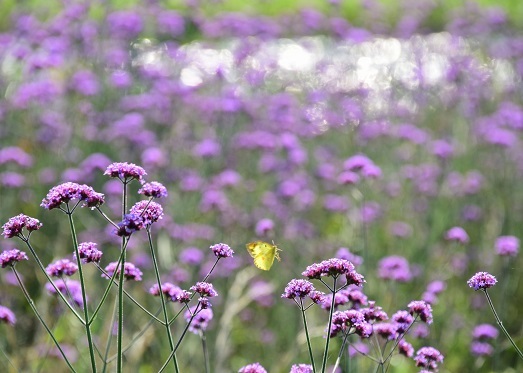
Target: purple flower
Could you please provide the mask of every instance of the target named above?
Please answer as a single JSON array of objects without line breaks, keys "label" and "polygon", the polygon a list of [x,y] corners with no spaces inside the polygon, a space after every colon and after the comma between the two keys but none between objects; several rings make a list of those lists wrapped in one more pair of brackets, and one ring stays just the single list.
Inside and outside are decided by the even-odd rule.
[{"label": "purple flower", "polygon": [[143,223],[147,226],[149,226],[155,222],[163,218],[163,209],[161,205],[155,202],[149,201],[139,201],[131,207],[130,212],[131,215],[139,216],[143,218]]},{"label": "purple flower", "polygon": [[256,235],[260,236],[261,237],[266,236],[271,232],[272,232],[274,228],[274,224],[273,220],[265,218],[257,222],[255,229]]},{"label": "purple flower", "polygon": [[494,348],[490,344],[486,342],[476,341],[472,341],[470,348],[471,353],[476,356],[490,356],[494,353]]},{"label": "purple flower", "polygon": [[291,299],[297,298],[302,298],[306,297],[310,293],[315,290],[313,284],[306,280],[300,279],[294,279],[289,282],[284,291],[281,297]]},{"label": "purple flower", "polygon": [[479,324],[473,329],[472,336],[474,339],[478,339],[482,340],[487,339],[493,339],[497,338],[499,333],[498,329],[494,326],[490,324]]},{"label": "purple flower", "polygon": [[[206,309],[201,309],[197,311],[196,315],[192,319],[191,323],[188,330],[195,334],[199,334],[201,331],[205,331],[207,329],[209,322],[213,319],[213,314],[212,309],[208,308],[204,308]],[[188,323],[195,312],[197,306],[193,306],[188,310],[184,313],[184,317]]]},{"label": "purple flower", "polygon": [[9,308],[2,306],[0,306],[0,320],[5,323],[7,324],[14,325],[16,322],[16,318],[14,314]]},{"label": "purple flower", "polygon": [[397,329],[396,325],[391,323],[378,323],[373,325],[373,332],[377,334],[383,338],[389,340],[393,340],[397,339],[398,336]]},{"label": "purple flower", "polygon": [[403,338],[398,344],[398,352],[403,355],[409,358],[411,358],[414,354],[414,349],[412,345],[404,340]]},{"label": "purple flower", "polygon": [[267,372],[258,362],[244,366],[239,369],[238,373],[267,373]]},{"label": "purple flower", "polygon": [[416,352],[416,356],[414,358],[417,367],[426,368],[430,370],[437,370],[439,364],[443,362],[444,356],[436,349],[432,347],[422,347]]},{"label": "purple flower", "polygon": [[516,256],[518,253],[520,243],[518,238],[514,236],[501,236],[496,239],[495,246],[497,254],[501,256]]},{"label": "purple flower", "polygon": [[[71,294],[72,299],[78,306],[83,307],[83,301],[81,289],[81,285],[79,281],[68,279],[64,280],[60,279],[54,282],[56,287],[64,296],[68,296],[68,294]],[[48,282],[45,287],[49,294],[53,295],[57,294],[56,290],[52,285],[52,284]]]},{"label": "purple flower", "polygon": [[97,79],[95,74],[90,71],[86,70],[82,70],[75,73],[71,78],[71,87],[77,92],[82,95],[87,96],[93,96],[98,93],[100,89],[100,85]]},{"label": "purple flower", "polygon": [[448,230],[445,235],[445,239],[451,241],[455,241],[462,244],[465,244],[469,242],[469,237],[465,230],[462,228],[457,226]]},{"label": "purple flower", "polygon": [[138,193],[149,197],[158,198],[167,197],[168,193],[167,190],[164,185],[158,182],[154,181],[153,182],[145,183],[142,187],[142,188],[138,190]]},{"label": "purple flower", "polygon": [[49,210],[60,207],[61,203],[66,203],[66,204],[72,200],[76,200],[83,201],[83,206],[92,207],[98,206],[104,203],[104,195],[100,193],[95,192],[94,189],[88,186],[70,182],[67,182],[51,188],[46,197],[42,201],[41,206]]},{"label": "purple flower", "polygon": [[289,373],[312,373],[313,371],[313,369],[311,365],[305,364],[295,364],[291,366],[291,369]]},{"label": "purple flower", "polygon": [[322,263],[316,263],[309,266],[306,269],[302,274],[304,277],[308,277],[310,279],[319,279],[324,276],[330,276],[335,278],[341,275],[346,275],[354,272],[354,266],[351,262],[341,259],[333,258],[320,262]]},{"label": "purple flower", "polygon": [[[124,269],[124,276],[126,280],[142,281],[142,277],[141,277],[143,273],[133,264],[129,262],[125,262]],[[116,270],[118,276],[120,274],[121,266],[116,262],[110,262],[105,268],[106,273],[102,274],[103,278],[110,279]]]},{"label": "purple flower", "polygon": [[467,281],[467,284],[476,291],[480,289],[484,290],[489,288],[493,286],[497,283],[497,279],[492,275],[486,272],[478,272]]},{"label": "purple flower", "polygon": [[375,301],[369,301],[369,307],[360,309],[360,313],[361,312],[364,314],[365,320],[370,321],[382,321],[388,319],[388,316],[385,311],[383,311],[382,307],[378,306],[375,305]]},{"label": "purple flower", "polygon": [[354,171],[359,171],[370,165],[373,165],[373,162],[369,158],[362,154],[358,154],[349,158],[344,162],[344,166],[343,166],[345,170]]},{"label": "purple flower", "polygon": [[207,297],[213,297],[218,295],[218,294],[214,289],[212,284],[211,283],[203,282],[198,282],[189,289],[192,290],[198,293],[202,296]]},{"label": "purple flower", "polygon": [[430,282],[427,286],[427,291],[432,293],[436,295],[440,293],[445,290],[446,286],[446,284],[444,281],[437,280]]},{"label": "purple flower", "polygon": [[107,23],[109,27],[110,35],[124,39],[133,39],[142,31],[143,27],[143,23],[142,19],[139,14],[134,12],[125,10],[116,11],[108,15],[107,19]]},{"label": "purple flower", "polygon": [[[173,302],[187,303],[190,296],[192,294],[171,283],[167,282],[161,285],[162,292],[166,298]],[[149,293],[155,296],[160,296],[159,288],[158,284],[154,284],[149,290]],[[187,297],[187,302],[185,300]]]},{"label": "purple flower", "polygon": [[356,173],[352,171],[344,171],[338,175],[338,183],[344,185],[353,185],[358,183],[360,179],[359,175]]},{"label": "purple flower", "polygon": [[427,303],[423,301],[411,301],[407,306],[411,315],[417,314],[423,322],[428,323],[426,324],[431,324],[433,319],[432,312],[432,307]]},{"label": "purple flower", "polygon": [[97,244],[93,242],[83,242],[78,245],[78,250],[79,256],[83,263],[88,263],[92,262],[99,263],[100,260],[103,253],[97,249]]},{"label": "purple flower", "polygon": [[25,228],[30,233],[41,228],[42,224],[38,220],[23,214],[20,214],[16,216],[9,219],[7,223],[2,226],[3,230],[2,235],[6,238],[11,238],[16,237],[25,238],[22,233],[22,229]]},{"label": "purple flower", "polygon": [[143,176],[147,174],[143,168],[132,163],[123,162],[123,163],[116,162],[109,165],[103,175],[108,175],[114,178],[119,178],[123,183],[127,183],[133,180],[143,181]]},{"label": "purple flower", "polygon": [[131,236],[131,234],[144,228],[144,219],[140,215],[132,214],[126,214],[121,222],[118,223],[118,228],[114,230],[116,234],[121,237],[126,237]]},{"label": "purple flower", "polygon": [[0,165],[10,162],[15,163],[22,167],[26,167],[26,168],[31,166],[33,162],[32,156],[27,153],[22,149],[18,147],[7,147],[0,149]]},{"label": "purple flower", "polygon": [[226,258],[233,257],[234,252],[229,246],[229,245],[223,243],[219,243],[211,246],[210,247],[216,257],[221,258]]},{"label": "purple flower", "polygon": [[395,323],[398,333],[401,334],[405,333],[412,324],[414,322],[414,318],[412,316],[408,311],[401,310],[393,314],[391,318],[394,323]]},{"label": "purple flower", "polygon": [[46,271],[49,276],[60,277],[64,275],[68,276],[72,276],[74,274],[78,271],[78,266],[74,263],[67,259],[62,259],[50,264],[46,267]]},{"label": "purple flower", "polygon": [[22,260],[28,260],[28,258],[25,252],[20,251],[16,249],[11,249],[13,250],[9,250],[3,251],[0,255],[0,263],[2,268],[5,268],[7,266],[14,266],[14,265]]},{"label": "purple flower", "polygon": [[204,258],[204,255],[201,250],[195,247],[189,247],[184,249],[180,252],[179,257],[180,262],[191,265],[196,265],[201,263]]},{"label": "purple flower", "polygon": [[378,276],[383,279],[387,279],[396,281],[401,282],[407,282],[411,280],[413,276],[408,262],[404,257],[394,255],[386,257],[380,260],[378,264]]},{"label": "purple flower", "polygon": [[[354,327],[356,332],[358,332],[357,327],[360,326],[367,325],[371,326],[369,334],[372,332],[372,326],[366,322],[364,315],[360,311],[356,310],[349,310],[345,311],[337,311],[333,313],[332,318],[332,322],[331,329],[329,335],[330,339],[336,336],[341,332],[349,331],[350,328]],[[367,327],[360,329],[367,334]]]}]

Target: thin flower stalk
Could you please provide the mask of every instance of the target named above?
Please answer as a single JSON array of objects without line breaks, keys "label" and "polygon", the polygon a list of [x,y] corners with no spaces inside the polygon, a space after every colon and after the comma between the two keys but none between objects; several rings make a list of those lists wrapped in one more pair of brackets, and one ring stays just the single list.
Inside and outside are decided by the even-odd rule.
[{"label": "thin flower stalk", "polygon": [[[339,353],[332,371],[335,372],[337,369],[341,361],[341,358],[345,349],[346,344],[348,337],[351,334],[347,332],[348,333],[345,333]],[[349,359],[349,358],[350,357],[346,358]]]},{"label": "thin flower stalk", "polygon": [[94,353],[94,343],[92,338],[91,325],[89,321],[89,317],[85,284],[79,251],[78,250],[78,242],[73,220],[72,211],[69,211],[69,206],[70,205],[66,204],[68,212],[67,214],[69,221],[73,243],[75,251],[78,269],[80,280],[82,297],[83,305],[84,319],[86,322],[84,323],[85,327],[88,344],[89,352],[90,356],[91,368],[93,372],[97,371],[96,365],[96,361]]},{"label": "thin flower stalk", "polygon": [[334,309],[335,302],[336,286],[337,278],[335,275],[333,278],[333,285],[332,294],[333,292],[329,314],[329,319],[327,331],[328,334],[326,340],[322,363],[322,368],[321,373],[325,373],[327,363],[328,351],[329,344],[330,340],[330,336],[329,336],[332,325],[332,317]]},{"label": "thin flower stalk", "polygon": [[103,361],[103,368],[102,373],[106,373],[108,362],[109,364],[108,357],[112,340],[111,335],[113,328],[117,315],[117,303],[116,299],[113,306],[113,310],[111,319],[110,324],[108,330],[108,334],[106,344]]},{"label": "thin flower stalk", "polygon": [[37,317],[46,330],[49,335],[52,339],[64,360],[72,372],[76,372],[76,371],[71,364],[68,359],[61,347],[59,343],[56,339],[53,333],[49,328],[38,311],[32,299],[24,286],[22,281],[15,268],[12,267],[13,272],[22,291],[27,301]]},{"label": "thin flower stalk", "polygon": [[313,373],[316,373],[314,358],[310,341],[310,335],[309,337],[308,327],[305,314],[306,309],[304,307],[302,298],[300,298],[300,302],[299,306],[302,314],[302,319],[304,324],[304,328],[306,336],[307,344],[312,367],[313,369]]},{"label": "thin flower stalk", "polygon": [[205,367],[205,373],[210,373],[210,364],[208,350],[206,340],[205,332],[201,331],[200,333],[202,344],[202,348],[204,357]]},{"label": "thin flower stalk", "polygon": [[[126,252],[126,241],[125,237],[122,237],[121,252],[120,274],[119,277],[118,300],[118,319],[117,342],[117,373],[123,373],[123,355],[122,351],[123,343],[123,296],[125,272]],[[127,188],[128,180],[122,180],[123,185],[122,202],[122,220],[127,210]]]}]

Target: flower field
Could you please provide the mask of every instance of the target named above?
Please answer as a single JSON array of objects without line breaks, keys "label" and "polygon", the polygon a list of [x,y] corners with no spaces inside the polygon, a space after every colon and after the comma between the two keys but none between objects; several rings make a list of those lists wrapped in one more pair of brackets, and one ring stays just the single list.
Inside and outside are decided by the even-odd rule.
[{"label": "flower field", "polygon": [[387,2],[361,1],[355,7],[333,0],[315,8],[296,2],[241,12],[229,10],[236,3],[135,1],[130,5],[92,0],[43,6],[7,4],[0,19],[0,167],[0,351],[0,371],[11,372],[289,372],[522,372],[522,262],[519,252],[523,220],[523,39],[516,12],[469,2],[444,9],[439,2],[402,0],[393,10]]}]

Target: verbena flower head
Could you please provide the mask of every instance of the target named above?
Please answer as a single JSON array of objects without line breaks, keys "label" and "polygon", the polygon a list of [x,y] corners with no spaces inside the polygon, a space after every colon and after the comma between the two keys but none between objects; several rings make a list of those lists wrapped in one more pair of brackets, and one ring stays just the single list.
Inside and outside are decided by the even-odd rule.
[{"label": "verbena flower head", "polygon": [[398,352],[403,355],[409,358],[411,358],[414,354],[414,349],[412,345],[403,339],[398,343]]},{"label": "verbena flower head", "polygon": [[147,174],[143,168],[132,163],[122,162],[116,162],[109,165],[103,175],[108,175],[114,178],[119,178],[122,182],[127,183],[133,180],[143,181],[143,176]]},{"label": "verbena flower head", "polygon": [[371,321],[380,321],[387,320],[388,316],[386,312],[384,311],[383,311],[382,307],[378,306],[375,305],[375,301],[369,301],[369,307],[363,308],[359,310],[364,314],[366,321],[370,322]]},{"label": "verbena flower head", "polygon": [[489,343],[475,340],[471,342],[470,349],[471,353],[476,356],[490,356],[493,354],[494,350],[493,346]]},{"label": "verbena flower head", "polygon": [[465,230],[461,227],[457,226],[453,227],[447,231],[445,235],[445,239],[449,241],[454,241],[463,244],[465,244],[469,242],[469,237]]},{"label": "verbena flower head", "polygon": [[10,325],[14,325],[16,322],[16,318],[14,314],[9,308],[2,306],[0,306],[0,321]]},{"label": "verbena flower head", "polygon": [[495,246],[496,251],[498,255],[503,256],[515,256],[518,254],[519,248],[520,243],[518,238],[514,236],[501,236],[496,239]]},{"label": "verbena flower head", "polygon": [[373,325],[373,332],[377,334],[383,338],[387,340],[393,340],[397,339],[398,336],[397,329],[396,325],[391,323],[378,323]]},{"label": "verbena flower head", "polygon": [[330,332],[328,337],[332,338],[336,336],[341,332],[347,331],[350,327],[356,327],[357,325],[366,323],[364,315],[358,310],[348,310],[346,311],[337,311],[333,313],[332,318],[332,323]]},{"label": "verbena flower head", "polygon": [[66,182],[50,189],[46,197],[42,201],[40,206],[50,210],[60,207],[64,203],[66,204],[73,200],[83,201],[83,205],[91,208],[102,205],[104,202],[104,195],[100,193],[95,192],[92,187],[71,182]]},{"label": "verbena flower head", "polygon": [[[197,312],[192,319],[191,323],[188,330],[195,334],[199,334],[201,331],[205,331],[213,317],[213,311],[209,308],[205,308],[207,309],[202,309]],[[184,313],[184,317],[188,323],[193,315],[193,314],[196,309],[195,306],[188,310]]]},{"label": "verbena flower head", "polygon": [[218,294],[214,289],[212,284],[211,283],[203,282],[198,282],[189,289],[192,290],[200,294],[201,296],[206,297],[213,297],[218,295]]},{"label": "verbena flower head", "polygon": [[161,205],[157,203],[150,201],[139,201],[131,207],[130,212],[131,216],[132,215],[140,216],[142,218],[145,225],[149,226],[155,222],[163,218],[163,209]]},{"label": "verbena flower head", "polygon": [[324,300],[326,296],[326,294],[320,291],[313,290],[308,295],[312,302],[321,306],[324,302]]},{"label": "verbena flower head", "polygon": [[406,282],[410,281],[413,277],[410,267],[409,263],[405,257],[394,255],[383,258],[379,261],[378,266],[378,276],[383,279],[393,280],[400,282]]},{"label": "verbena flower head", "polygon": [[239,369],[238,373],[267,373],[267,372],[263,366],[258,363],[254,363],[245,366]]},{"label": "verbena flower head", "polygon": [[49,276],[57,277],[61,277],[64,275],[71,276],[78,271],[78,266],[74,263],[67,259],[62,259],[50,264],[46,267],[46,271]]},{"label": "verbena flower head", "polygon": [[416,353],[416,357],[415,355],[414,359],[416,363],[416,366],[429,369],[435,371],[438,369],[438,365],[443,362],[444,356],[436,349],[432,347],[421,347]]},{"label": "verbena flower head", "polygon": [[13,266],[17,263],[23,260],[28,260],[26,253],[16,249],[11,249],[13,250],[7,250],[0,253],[0,264],[2,268],[4,268],[8,266]]},{"label": "verbena flower head", "polygon": [[[124,269],[124,276],[126,280],[142,281],[142,277],[141,277],[143,273],[133,264],[129,262],[125,262]],[[115,270],[117,271],[117,277],[120,273],[121,266],[116,262],[110,262],[105,268],[107,274],[102,274],[102,277],[109,279],[113,275]]]},{"label": "verbena flower head", "polygon": [[210,247],[216,257],[220,258],[224,258],[233,257],[234,252],[229,246],[229,245],[223,243],[219,243],[211,246]]},{"label": "verbena flower head", "polygon": [[93,242],[83,242],[78,245],[78,250],[79,256],[83,263],[88,263],[92,262],[99,263],[100,260],[103,254],[100,250],[97,249],[97,244]]},{"label": "verbena flower head", "polygon": [[[66,297],[70,294],[73,300],[79,307],[83,307],[83,301],[80,282],[75,280],[68,279],[66,280],[59,279],[54,282],[59,291]],[[45,287],[49,294],[53,295],[57,294],[56,290],[49,281],[45,286]]]},{"label": "verbena flower head", "polygon": [[432,307],[427,303],[423,301],[413,301],[408,304],[409,312],[412,315],[416,314],[419,315],[420,319],[424,322],[428,324],[431,324],[433,320],[432,311]]},{"label": "verbena flower head", "polygon": [[[190,300],[191,293],[181,289],[181,288],[171,283],[167,282],[161,285],[162,292],[168,300],[173,302],[186,303]],[[158,284],[154,284],[149,290],[149,293],[155,296],[159,296],[160,295]]]},{"label": "verbena flower head", "polygon": [[478,272],[467,281],[467,284],[476,291],[480,289],[487,289],[493,286],[497,283],[497,279],[492,275],[486,272]]},{"label": "verbena flower head", "polygon": [[38,219],[32,218],[24,214],[20,214],[16,216],[9,219],[7,223],[2,226],[3,230],[2,235],[6,238],[11,238],[15,237],[26,238],[23,234],[23,227],[30,233],[41,228],[42,226]]},{"label": "verbena flower head", "polygon": [[294,279],[289,282],[284,291],[281,297],[290,299],[299,298],[303,298],[310,294],[315,289],[312,283],[306,280],[300,279]]},{"label": "verbena flower head", "polygon": [[350,274],[355,271],[354,265],[350,262],[346,260],[335,258],[325,260],[320,263],[316,263],[309,266],[306,269],[302,274],[304,277],[308,277],[310,279],[320,279],[321,277],[328,276],[334,277],[336,278],[342,275],[346,275]]},{"label": "verbena flower head", "polygon": [[408,311],[401,310],[397,312],[396,312],[391,318],[395,324],[398,332],[399,334],[405,333],[412,324],[414,322],[414,318],[413,317]]},{"label": "verbena flower head", "polygon": [[158,182],[154,181],[153,182],[145,183],[138,191],[139,194],[142,194],[148,197],[159,198],[167,197],[168,193],[166,187],[162,184]]},{"label": "verbena flower head", "polygon": [[295,364],[291,366],[291,369],[289,373],[312,373],[313,371],[313,369],[311,365],[305,364]]},{"label": "verbena flower head", "polygon": [[131,236],[134,232],[138,231],[144,228],[145,224],[144,225],[144,220],[140,215],[134,214],[126,214],[121,222],[118,223],[118,228],[114,231],[118,236],[123,237],[127,237]]},{"label": "verbena flower head", "polygon": [[480,340],[489,339],[494,339],[498,337],[499,331],[496,327],[490,324],[479,324],[473,329],[472,336],[475,339],[482,339]]}]

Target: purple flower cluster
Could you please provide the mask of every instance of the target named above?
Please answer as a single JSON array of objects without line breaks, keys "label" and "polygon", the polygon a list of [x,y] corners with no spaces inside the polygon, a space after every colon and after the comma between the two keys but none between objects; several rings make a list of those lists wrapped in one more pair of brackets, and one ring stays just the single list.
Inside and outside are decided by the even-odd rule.
[{"label": "purple flower cluster", "polygon": [[13,312],[8,308],[4,306],[0,306],[0,320],[4,323],[11,325],[14,325],[16,322],[16,318]]},{"label": "purple flower cluster", "polygon": [[496,239],[495,246],[496,251],[498,255],[503,256],[510,256],[514,257],[517,256],[519,250],[520,242],[518,238],[514,236],[501,236]]},{"label": "purple flower cluster", "polygon": [[131,236],[134,232],[138,231],[144,228],[145,224],[144,225],[144,220],[140,215],[132,214],[126,214],[121,222],[118,223],[118,228],[114,229],[115,234],[121,237],[127,237]]},{"label": "purple flower cluster", "polygon": [[[57,279],[54,283],[60,292],[65,296],[71,296],[73,301],[80,307],[83,307],[83,299],[81,289],[81,285],[79,281],[68,279]],[[57,294],[56,290],[51,283],[46,283],[45,287],[49,294],[53,295]]]},{"label": "purple flower cluster", "polygon": [[267,373],[267,372],[263,366],[258,363],[253,363],[242,367],[242,368],[239,369],[238,373]]},{"label": "purple flower cluster", "polygon": [[74,263],[67,259],[62,259],[50,264],[46,267],[46,271],[49,276],[58,277],[67,276],[71,276],[78,271],[78,266]]},{"label": "purple flower cluster", "polygon": [[219,243],[211,246],[210,247],[216,257],[221,258],[226,258],[233,257],[234,252],[229,246],[229,245],[223,243]]},{"label": "purple flower cluster", "polygon": [[305,364],[293,364],[289,373],[312,373],[313,371],[313,369],[311,365]]},{"label": "purple flower cluster", "polygon": [[403,355],[411,359],[414,354],[414,349],[412,345],[403,339],[398,343],[398,352]]},{"label": "purple flower cluster", "polygon": [[333,313],[332,318],[332,322],[331,329],[329,335],[330,338],[334,338],[340,333],[355,333],[363,338],[368,338],[372,333],[373,328],[371,324],[367,322],[363,313],[357,310],[347,310],[345,311],[337,311]]},{"label": "purple flower cluster", "polygon": [[394,255],[383,258],[379,261],[378,266],[378,276],[383,279],[392,280],[400,282],[409,282],[413,277],[410,267],[409,262],[403,257]]},{"label": "purple flower cluster", "polygon": [[161,205],[157,203],[150,201],[139,201],[131,207],[130,211],[130,215],[138,216],[142,218],[145,225],[149,226],[154,223],[163,218],[163,209]]},{"label": "purple flower cluster", "polygon": [[300,279],[293,279],[287,285],[284,292],[281,297],[283,298],[292,299],[299,298],[303,298],[310,294],[315,289],[312,283],[306,280]]},{"label": "purple flower cluster", "polygon": [[30,233],[41,228],[42,226],[38,219],[32,218],[24,214],[20,214],[16,216],[9,219],[7,223],[2,226],[3,230],[2,235],[6,238],[21,237],[19,238],[25,239],[26,237],[22,234],[24,228]]},{"label": "purple flower cluster", "polygon": [[23,260],[28,260],[26,253],[16,249],[11,249],[13,250],[6,250],[1,253],[0,254],[0,264],[2,268],[4,268],[8,266],[13,266],[17,263]]},{"label": "purple flower cluster", "polygon": [[486,272],[478,272],[467,281],[467,284],[476,291],[480,289],[484,290],[489,288],[493,286],[497,283],[497,279],[492,275]]},{"label": "purple flower cluster", "polygon": [[[213,313],[212,309],[208,308],[202,309],[195,311],[197,306],[193,306],[184,313],[184,317],[187,322],[191,322],[188,330],[195,334],[198,334],[204,331],[208,328],[209,323],[213,317]],[[196,311],[196,314],[193,313]]]},{"label": "purple flower cluster", "polygon": [[476,356],[489,356],[493,354],[495,348],[488,342],[492,339],[496,339],[498,337],[499,331],[495,326],[488,324],[480,324],[475,327],[472,332],[472,341],[470,347],[471,352]]},{"label": "purple flower cluster", "polygon": [[199,294],[203,297],[213,297],[218,296],[218,294],[214,289],[212,284],[211,283],[203,282],[198,282],[189,289]]},{"label": "purple flower cluster", "polygon": [[[167,299],[173,302],[188,303],[190,299],[191,293],[185,290],[183,290],[179,287],[171,283],[167,282],[161,285],[162,292]],[[149,293],[155,296],[159,296],[160,294],[159,288],[158,284],[154,284],[149,290]]]},{"label": "purple flower cluster", "polygon": [[142,181],[146,173],[143,168],[132,163],[122,162],[117,162],[109,165],[103,175],[108,175],[113,178],[119,178],[122,182],[127,183],[134,180]]},{"label": "purple flower cluster", "polygon": [[[124,276],[126,280],[141,281],[143,273],[132,263],[129,262],[125,262],[124,269]],[[107,278],[105,279],[110,279],[116,270],[118,277],[120,273],[121,267],[117,262],[110,262],[105,268],[106,274],[102,274],[102,277]]]},{"label": "purple flower cluster", "polygon": [[85,206],[92,208],[102,205],[104,202],[104,195],[100,193],[95,192],[92,187],[71,182],[66,182],[50,189],[46,197],[42,201],[41,206],[49,210],[60,207],[62,204],[66,204],[73,200],[83,201],[83,206]]},{"label": "purple flower cluster", "polygon": [[469,242],[469,237],[465,230],[461,227],[455,226],[457,227],[453,227],[447,231],[445,235],[445,239],[449,241],[453,241],[457,242],[461,244],[465,244]]},{"label": "purple flower cluster", "polygon": [[431,305],[423,301],[411,301],[407,306],[411,315],[418,315],[421,320],[422,321],[428,324],[431,324],[433,320],[432,312],[432,308]]},{"label": "purple flower cluster", "polygon": [[99,263],[100,260],[103,254],[100,250],[97,249],[97,244],[93,242],[83,242],[78,245],[78,250],[79,256],[83,263],[91,263],[89,262]]},{"label": "purple flower cluster", "polygon": [[[321,277],[328,276],[336,278],[342,275],[350,276],[355,273],[355,269],[353,264],[347,260],[340,259],[336,258],[325,260],[320,263],[315,263],[307,267],[305,271],[301,274],[305,277],[307,277],[310,279],[320,279]],[[362,277],[360,280],[360,285],[364,282]]]},{"label": "purple flower cluster", "polygon": [[438,365],[443,362],[444,356],[436,349],[432,347],[421,347],[416,353],[416,357],[415,355],[414,359],[416,363],[416,366],[428,369],[431,371],[437,371]]},{"label": "purple flower cluster", "polygon": [[153,182],[149,182],[142,185],[142,186],[138,191],[139,194],[142,194],[148,197],[157,198],[162,198],[167,197],[168,193],[166,187],[162,184],[158,182],[154,181]]}]

